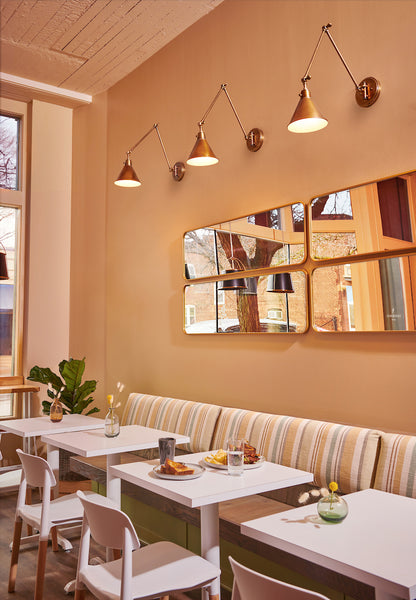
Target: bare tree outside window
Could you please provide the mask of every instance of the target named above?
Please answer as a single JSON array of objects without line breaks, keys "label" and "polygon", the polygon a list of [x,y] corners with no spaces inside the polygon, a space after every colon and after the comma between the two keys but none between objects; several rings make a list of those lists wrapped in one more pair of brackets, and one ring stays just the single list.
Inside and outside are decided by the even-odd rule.
[{"label": "bare tree outside window", "polygon": [[0,187],[4,189],[16,190],[18,186],[18,175],[19,127],[20,119],[4,115],[0,115]]}]

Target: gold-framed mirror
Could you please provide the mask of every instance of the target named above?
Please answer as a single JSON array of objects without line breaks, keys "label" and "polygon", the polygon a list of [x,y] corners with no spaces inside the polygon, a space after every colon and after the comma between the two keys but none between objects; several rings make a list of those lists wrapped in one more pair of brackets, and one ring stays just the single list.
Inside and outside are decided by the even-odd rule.
[{"label": "gold-framed mirror", "polygon": [[301,264],[305,259],[305,209],[302,203],[292,204],[186,232],[184,236],[184,278],[189,279],[197,279],[219,275],[238,264],[240,268],[250,271],[293,264]]},{"label": "gold-framed mirror", "polygon": [[[307,294],[307,274],[300,270],[286,273],[247,277],[242,278],[239,272],[238,279],[189,284],[184,287],[184,332],[189,334],[228,333],[304,333],[308,327]],[[227,285],[230,281],[233,286]]]},{"label": "gold-framed mirror", "polygon": [[416,331],[416,253],[370,260],[356,261],[351,263],[317,267],[313,271],[311,280],[312,290],[312,325],[315,330],[321,332],[339,332]]},{"label": "gold-framed mirror", "polygon": [[337,258],[362,255],[370,253],[400,250],[416,248],[416,171],[345,189],[312,199],[309,205],[310,229],[310,255],[313,260],[320,261]]}]

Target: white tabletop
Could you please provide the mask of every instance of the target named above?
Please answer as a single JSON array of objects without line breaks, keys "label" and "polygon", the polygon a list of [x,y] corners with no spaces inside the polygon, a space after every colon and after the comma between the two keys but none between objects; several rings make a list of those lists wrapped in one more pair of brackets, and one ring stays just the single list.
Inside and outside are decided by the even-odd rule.
[{"label": "white tabletop", "polygon": [[2,421],[1,425],[1,429],[24,438],[39,436],[51,433],[57,433],[61,434],[65,432],[104,428],[104,420],[89,416],[80,414],[70,414],[64,415],[62,420],[57,423],[53,423],[48,416],[8,420]]},{"label": "white tabletop", "polygon": [[[158,464],[158,460],[127,464],[111,467],[112,475],[190,507],[198,507],[251,495],[313,481],[313,475],[307,472],[267,462],[263,463],[259,468],[245,470],[242,476],[229,476],[227,471],[207,467],[202,476],[198,478],[184,481],[160,479],[153,472],[153,466]],[[197,464],[210,452],[204,452],[177,457],[181,462]]]},{"label": "white tabletop", "polygon": [[109,438],[104,435],[104,429],[92,431],[87,431],[68,433],[53,435],[43,435],[41,440],[49,445],[66,450],[84,457],[91,457],[103,455],[109,455],[138,450],[158,447],[158,439],[161,437],[174,437],[177,444],[186,443],[190,441],[188,436],[164,431],[137,425],[130,425],[120,427],[120,434],[113,438]]},{"label": "white tabletop", "polygon": [[368,584],[376,588],[376,598],[394,597],[410,600],[416,599],[416,500],[411,498],[388,493],[377,490],[369,489],[344,496],[348,504],[349,514],[343,522],[334,524],[324,522],[317,514],[316,505],[310,505],[246,522],[241,525],[241,533],[265,543]]}]

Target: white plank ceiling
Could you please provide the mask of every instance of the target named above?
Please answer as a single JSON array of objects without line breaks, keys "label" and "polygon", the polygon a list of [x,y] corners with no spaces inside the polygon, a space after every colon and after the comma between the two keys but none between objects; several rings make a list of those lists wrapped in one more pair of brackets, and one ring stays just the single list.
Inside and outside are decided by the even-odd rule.
[{"label": "white plank ceiling", "polygon": [[0,0],[0,28],[1,72],[93,96],[106,90],[128,74],[183,31],[220,4],[224,0]]}]

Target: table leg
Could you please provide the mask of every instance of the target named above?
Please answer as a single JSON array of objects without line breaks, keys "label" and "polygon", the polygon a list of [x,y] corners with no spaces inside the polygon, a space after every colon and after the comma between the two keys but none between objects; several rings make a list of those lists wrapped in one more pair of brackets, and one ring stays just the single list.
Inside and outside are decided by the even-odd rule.
[{"label": "table leg", "polygon": [[[202,506],[200,514],[201,518],[201,553],[202,557],[219,567],[220,565],[219,527],[219,507],[217,502],[206,506]],[[210,586],[209,593],[204,592],[205,599],[214,600],[220,600],[220,578],[217,578]]]},{"label": "table leg", "polygon": [[[107,493],[107,497],[114,501],[119,509],[121,505],[121,478],[112,476],[110,467],[120,464],[121,460],[121,454],[112,454],[107,456],[107,473],[106,477]],[[113,549],[107,547],[106,551],[106,555],[107,561],[113,560],[115,557]]]},{"label": "table leg", "polygon": [[52,469],[55,476],[56,482],[56,486],[52,487],[53,498],[57,498],[59,495],[59,448],[52,446],[49,443],[47,446],[47,461]]},{"label": "table leg", "polygon": [[110,467],[120,464],[121,460],[120,454],[108,454],[107,457],[107,473],[106,477],[107,493],[107,497],[114,501],[120,509],[121,501],[121,479],[118,477],[113,477],[110,471],[111,471]]}]

